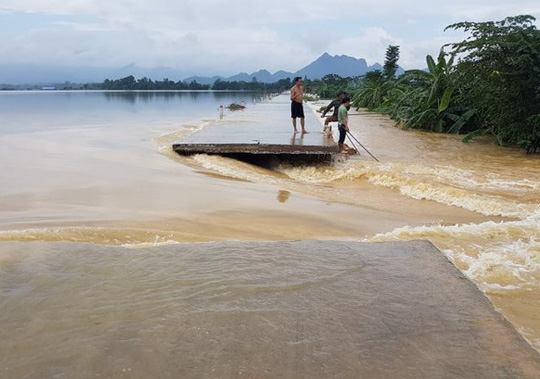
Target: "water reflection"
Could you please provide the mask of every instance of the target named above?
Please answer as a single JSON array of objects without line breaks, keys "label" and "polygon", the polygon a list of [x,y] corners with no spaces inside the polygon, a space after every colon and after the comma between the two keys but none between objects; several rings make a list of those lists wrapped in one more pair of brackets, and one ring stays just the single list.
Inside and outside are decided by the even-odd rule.
[{"label": "water reflection", "polygon": [[294,132],[291,139],[291,145],[295,146],[299,146],[303,145],[303,143],[304,133],[298,133]]},{"label": "water reflection", "polygon": [[281,203],[285,203],[289,198],[291,194],[289,191],[284,190],[280,190],[278,191],[277,200]]},{"label": "water reflection", "polygon": [[[185,100],[189,99],[193,101],[196,101],[202,98],[206,99],[211,98],[214,100],[222,100],[237,99],[244,94],[246,98],[250,98],[253,104],[260,102],[268,98],[271,95],[264,93],[228,92],[226,91],[199,91],[188,90],[184,91],[107,91],[99,92],[109,101],[119,100],[129,103],[135,103],[139,101],[146,103],[153,101],[158,101]],[[245,100],[240,101],[245,105]]]},{"label": "water reflection", "polygon": [[78,128],[94,128],[107,125],[118,131],[123,127],[133,128],[133,125],[176,124],[201,120],[201,117],[215,119],[219,114],[215,109],[221,104],[225,107],[232,103],[259,103],[270,95],[262,93],[221,91],[217,92],[213,91],[52,91],[48,92],[38,91],[5,91],[0,94],[0,135],[27,133],[43,130],[52,130]]}]

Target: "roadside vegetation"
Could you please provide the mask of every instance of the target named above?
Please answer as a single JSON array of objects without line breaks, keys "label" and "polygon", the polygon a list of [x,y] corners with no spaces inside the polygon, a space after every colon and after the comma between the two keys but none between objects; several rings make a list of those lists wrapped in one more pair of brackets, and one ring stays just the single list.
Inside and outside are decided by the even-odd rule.
[{"label": "roadside vegetation", "polygon": [[508,18],[497,22],[463,22],[450,25],[446,29],[463,30],[470,36],[463,41],[443,46],[436,58],[430,55],[426,57],[427,70],[408,70],[398,77],[395,76],[399,54],[399,46],[388,46],[384,70],[369,72],[361,78],[358,88],[350,92],[353,96],[353,105],[389,115],[400,127],[429,130],[436,132],[464,134],[463,142],[467,142],[476,137],[487,134],[493,135],[498,144],[518,146],[530,153],[540,152],[540,32],[534,25],[535,17],[525,15]]}]

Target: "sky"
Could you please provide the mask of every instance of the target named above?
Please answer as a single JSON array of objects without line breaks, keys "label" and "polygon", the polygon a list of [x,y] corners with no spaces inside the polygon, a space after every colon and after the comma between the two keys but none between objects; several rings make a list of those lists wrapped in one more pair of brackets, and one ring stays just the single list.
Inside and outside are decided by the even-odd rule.
[{"label": "sky", "polygon": [[272,73],[281,70],[294,72],[304,67],[326,52],[332,55],[344,55],[366,59],[368,64],[383,63],[386,49],[389,45],[400,45],[400,66],[406,69],[426,67],[425,58],[427,54],[437,55],[442,45],[463,40],[466,36],[462,31],[443,31],[447,25],[463,21],[498,21],[510,16],[528,14],[537,18],[536,27],[540,25],[540,0],[454,0],[450,1],[426,0],[293,0],[74,0],[0,0],[0,65],[35,65],[55,67],[121,67],[132,65],[145,68],[166,67],[180,70],[186,75],[232,75],[242,72],[251,73],[264,68]]}]

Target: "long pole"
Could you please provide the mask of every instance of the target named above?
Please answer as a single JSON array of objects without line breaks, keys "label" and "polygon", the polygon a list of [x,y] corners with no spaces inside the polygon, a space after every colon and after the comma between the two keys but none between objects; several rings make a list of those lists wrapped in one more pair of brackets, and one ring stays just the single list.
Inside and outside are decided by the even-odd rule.
[{"label": "long pole", "polygon": [[357,152],[358,150],[358,149],[351,138],[349,134],[351,133],[347,133],[347,137],[352,145]]},{"label": "long pole", "polygon": [[[349,131],[348,133],[348,137],[350,135],[370,156],[378,162],[380,162],[372,153],[367,150],[353,134]],[[352,144],[352,139],[351,142]],[[349,138],[350,140],[350,137]]]}]

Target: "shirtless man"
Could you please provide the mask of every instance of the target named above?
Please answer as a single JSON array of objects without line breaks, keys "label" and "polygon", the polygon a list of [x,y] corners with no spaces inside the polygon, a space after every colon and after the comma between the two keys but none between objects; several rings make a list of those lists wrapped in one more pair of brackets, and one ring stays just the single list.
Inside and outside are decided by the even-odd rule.
[{"label": "shirtless man", "polygon": [[296,125],[296,118],[300,118],[302,133],[308,133],[305,129],[305,118],[303,108],[303,98],[302,77],[295,77],[295,85],[291,89],[291,115],[294,133],[298,133]]}]

